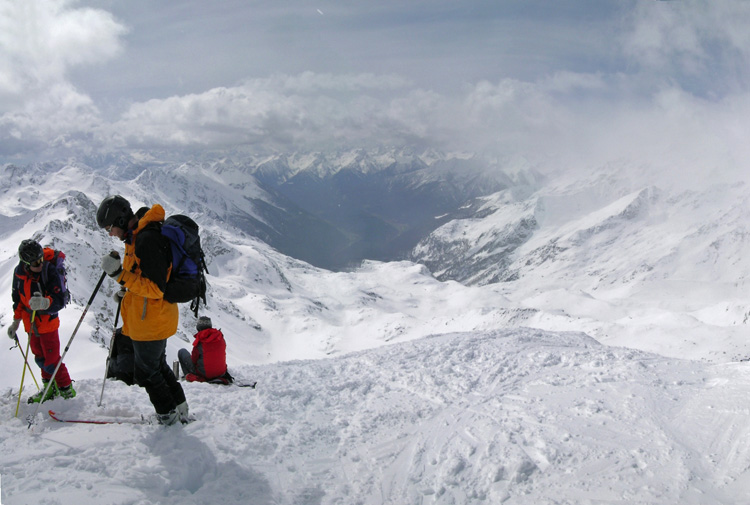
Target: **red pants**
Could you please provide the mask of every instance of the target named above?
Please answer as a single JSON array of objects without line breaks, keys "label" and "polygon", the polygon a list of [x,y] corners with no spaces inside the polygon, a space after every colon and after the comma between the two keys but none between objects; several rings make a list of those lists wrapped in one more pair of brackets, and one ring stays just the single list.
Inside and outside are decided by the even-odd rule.
[{"label": "red pants", "polygon": [[[38,337],[33,333],[30,334],[30,347],[35,357],[35,361],[41,369],[42,380],[49,380],[57,365],[60,360],[60,344],[58,331],[55,330],[47,333],[41,333]],[[55,377],[55,381],[58,387],[61,388],[69,386],[72,382],[65,364],[61,364],[59,369]]]}]

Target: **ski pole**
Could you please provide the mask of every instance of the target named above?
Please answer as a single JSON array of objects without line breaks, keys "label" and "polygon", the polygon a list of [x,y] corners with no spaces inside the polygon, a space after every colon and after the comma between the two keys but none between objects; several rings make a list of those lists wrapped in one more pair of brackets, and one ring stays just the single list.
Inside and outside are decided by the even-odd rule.
[{"label": "ski pole", "polygon": [[[14,417],[17,417],[20,406],[20,401],[22,393],[25,376],[26,366],[24,366],[22,373],[21,383],[18,396],[17,405]],[[33,325],[35,317],[35,311],[33,311],[31,319],[31,324]],[[30,337],[27,344],[27,354],[28,356],[28,351],[30,344]],[[16,339],[17,342],[17,336]]]},{"label": "ski pole", "polygon": [[19,344],[17,334],[14,337],[16,344],[14,347],[18,347],[24,359],[24,366],[27,367],[33,379],[38,390],[40,389],[39,385],[33,373],[33,371],[28,362],[27,355],[28,357],[28,351],[29,343],[27,343],[27,350],[25,354],[22,347]]},{"label": "ski pole", "polygon": [[115,338],[117,330],[118,319],[120,313],[121,299],[119,303],[118,302],[112,336],[110,342],[110,346],[108,356],[106,361],[104,377],[99,401],[97,406],[100,407],[102,403],[104,391],[105,387],[110,365],[112,353],[115,343]]},{"label": "ski pole", "polygon": [[20,401],[23,389],[25,375],[26,367],[24,367],[22,373],[21,383],[20,386],[18,396],[17,404],[15,412],[14,417],[18,417],[18,413],[20,406]]},{"label": "ski pole", "polygon": [[[75,328],[54,371],[51,376],[49,381],[42,395],[41,399],[44,399],[48,393],[49,389],[54,385],[55,377],[59,369],[63,362],[65,356],[68,351],[73,340],[86,314],[101,286],[107,274],[103,272]],[[33,414],[28,419],[28,429],[33,424],[42,402],[40,400]]]}]

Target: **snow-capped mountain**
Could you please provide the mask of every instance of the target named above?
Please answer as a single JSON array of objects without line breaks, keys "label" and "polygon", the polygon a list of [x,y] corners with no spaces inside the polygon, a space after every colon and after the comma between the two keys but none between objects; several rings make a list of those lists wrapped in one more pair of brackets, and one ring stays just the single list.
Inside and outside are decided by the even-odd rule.
[{"label": "snow-capped mountain", "polygon": [[321,266],[337,269],[359,263],[362,259],[391,260],[405,257],[411,249],[421,238],[441,224],[467,201],[512,186],[513,182],[501,170],[473,157],[426,152],[418,154],[393,151],[371,152],[358,150],[326,156],[319,154],[302,157],[277,157],[259,164],[253,172],[262,183],[273,188],[312,214],[336,227],[347,239],[346,244],[334,243],[325,251],[328,261]]},{"label": "snow-capped mountain", "polygon": [[[238,332],[252,336],[253,346],[264,349],[278,332],[298,335],[301,327],[286,328],[273,314],[287,312],[287,301],[308,320],[301,328],[318,330],[331,324],[330,335],[311,344],[315,354],[348,350],[347,339],[368,340],[355,334],[368,325],[368,311],[405,312],[397,300],[410,300],[414,293],[400,285],[386,297],[378,277],[415,278],[414,285],[454,279],[468,286],[485,286],[478,292],[454,283],[441,283],[449,300],[452,291],[482,294],[460,295],[475,300],[471,312],[484,311],[479,323],[472,317],[471,329],[488,329],[500,321],[544,328],[586,331],[603,342],[628,345],[635,331],[651,336],[644,348],[673,355],[745,357],[749,349],[739,337],[750,317],[742,296],[750,266],[744,254],[748,235],[744,220],[749,204],[743,181],[711,179],[712,183],[687,185],[648,177],[627,166],[611,165],[595,170],[542,175],[520,164],[494,174],[473,157],[448,159],[429,152],[415,169],[412,157],[381,153],[380,160],[397,161],[351,172],[373,157],[354,151],[349,157],[328,155],[349,164],[334,174],[361,177],[380,173],[395,188],[400,175],[410,182],[398,187],[443,193],[444,182],[454,180],[464,196],[480,191],[470,188],[489,177],[508,187],[487,196],[477,196],[448,214],[429,217],[444,224],[419,243],[411,257],[427,269],[406,263],[366,263],[352,274],[328,272],[281,254],[263,240],[272,233],[292,243],[300,238],[299,225],[317,218],[296,208],[256,177],[264,163],[252,158],[245,165],[228,156],[178,164],[150,159],[137,169],[132,162],[122,171],[111,165],[93,168],[77,163],[3,167],[1,212],[3,271],[9,274],[15,262],[15,249],[22,239],[33,235],[70,253],[72,293],[79,309],[97,281],[99,255],[118,246],[94,226],[95,209],[106,194],[121,193],[137,206],[160,202],[169,213],[187,213],[201,224],[204,247],[209,257],[211,303],[232,316]],[[437,311],[431,323],[400,314],[388,328],[373,329],[372,345],[402,336],[407,339],[426,334],[438,322],[461,332],[466,319],[457,312]],[[293,180],[323,158],[318,155],[276,157]],[[111,312],[100,298],[96,300],[94,340],[104,342],[108,337]],[[710,325],[728,325],[731,336],[708,344],[701,336]],[[187,322],[179,335],[187,341],[193,330]],[[669,322],[667,330],[652,323],[659,317]],[[291,353],[269,359],[282,359],[307,355]],[[694,331],[694,318],[704,330]],[[360,315],[342,317],[350,309]],[[674,345],[674,338],[691,345]],[[626,309],[637,302],[638,311]],[[104,295],[113,288],[105,283]]]},{"label": "snow-capped mountain", "polygon": [[[628,345],[637,330],[653,337],[653,349],[661,352],[666,332],[688,345],[675,345],[669,354],[706,357],[706,348],[712,349],[709,354],[725,355],[730,350],[718,342],[727,335],[706,339],[690,330],[693,318],[710,325],[730,326],[729,333],[742,334],[750,316],[745,297],[750,266],[747,252],[750,241],[746,217],[750,211],[750,194],[743,174],[721,178],[711,176],[693,183],[639,173],[637,168],[609,165],[594,171],[557,174],[535,190],[520,191],[518,186],[477,200],[464,209],[465,214],[436,229],[415,248],[410,259],[424,264],[441,280],[453,279],[468,285],[503,284],[506,295],[526,306],[559,312],[564,318],[598,319],[592,334],[606,342]],[[618,310],[617,305],[629,306],[638,300],[639,310]],[[654,323],[663,317],[664,326]]]},{"label": "snow-capped mountain", "polygon": [[[740,400],[750,391],[750,377],[741,360],[750,354],[747,338],[746,186],[740,180],[714,180],[690,187],[639,175],[622,167],[602,167],[598,172],[540,174],[526,168],[502,170],[500,191],[476,195],[448,213],[431,217],[443,224],[414,250],[421,262],[365,262],[350,271],[330,272],[284,255],[254,235],[260,225],[283,232],[264,209],[275,206],[282,217],[289,209],[276,191],[256,179],[254,162],[244,165],[229,158],[179,163],[144,157],[141,164],[112,158],[96,169],[79,162],[0,168],[0,291],[8,292],[7,305],[0,308],[0,328],[10,324],[10,280],[18,244],[29,236],[67,252],[72,301],[61,313],[61,342],[66,344],[79,320],[83,321],[65,359],[80,395],[72,401],[55,400],[50,406],[71,417],[136,417],[151,412],[146,394],[139,388],[108,380],[104,405],[97,407],[108,343],[114,326],[113,283],[107,278],[83,320],[83,309],[101,275],[100,255],[123,247],[94,225],[95,209],[106,194],[121,193],[136,206],[163,203],[168,213],[185,212],[198,221],[209,262],[209,304],[203,310],[226,335],[231,373],[261,381],[257,390],[184,384],[196,421],[185,427],[60,425],[40,415],[30,430],[23,418],[31,409],[22,405],[20,419],[13,418],[23,363],[15,348],[0,352],[0,429],[2,503],[37,503],[52,495],[61,503],[286,503],[589,503],[745,503],[750,452],[743,443],[746,411]],[[190,345],[196,318],[183,306],[178,334],[168,341],[168,360]],[[420,170],[398,169],[421,190],[447,187],[428,183],[430,170],[450,163],[430,158]],[[372,169],[326,172],[324,177],[374,177]],[[300,177],[301,160],[290,174],[286,181]],[[25,396],[34,387],[27,377]]]},{"label": "snow-capped mountain", "polygon": [[[143,169],[131,180],[109,178],[113,170],[95,170],[76,163],[60,166],[4,167],[0,227],[2,289],[9,293],[12,268],[17,264],[17,246],[23,239],[31,237],[64,251],[67,255],[68,281],[73,300],[62,318],[63,335],[72,331],[101,274],[100,256],[123,247],[95,226],[95,215],[99,202],[108,194],[119,193],[129,199],[134,208],[161,202],[168,214],[187,213],[200,224],[202,243],[208,259],[209,277],[208,310],[235,339],[236,362],[265,362],[326,355],[425,336],[437,328],[465,328],[462,310],[446,311],[439,318],[425,317],[421,312],[433,302],[436,308],[460,291],[474,297],[470,290],[456,283],[439,283],[424,267],[408,263],[365,263],[354,273],[333,273],[283,255],[248,232],[248,222],[266,224],[263,208],[273,205],[273,197],[257,184],[252,175],[238,170],[218,170],[196,165],[153,166]],[[87,353],[99,353],[111,335],[114,315],[110,298],[116,287],[106,279],[77,338],[90,341],[94,347],[76,344]],[[512,311],[502,307],[502,294],[492,299],[477,302],[476,309],[485,313],[478,319],[472,319],[471,328],[490,328],[498,318],[513,318]],[[186,344],[194,332],[194,317],[184,307],[178,339],[172,339],[175,349]],[[414,302],[425,284],[442,293],[431,301]],[[12,317],[9,304],[0,314],[0,326],[8,325]],[[83,375],[102,366],[97,360],[85,362]],[[16,369],[15,356],[5,355],[9,369]],[[15,373],[10,373],[2,381],[15,382]],[[373,326],[373,317],[382,322]]]},{"label": "snow-capped mountain", "polygon": [[[236,153],[196,156],[189,161],[178,161],[166,156],[156,159],[153,154],[134,155],[127,159],[108,157],[86,159],[102,174],[113,180],[132,180],[142,174],[168,174],[171,179],[185,173],[198,174],[206,179],[207,199],[212,200],[211,188],[227,186],[226,191],[231,194],[241,194],[246,201],[215,210],[214,214],[226,223],[262,240],[283,253],[323,268],[339,270],[358,265],[363,259],[388,260],[405,258],[418,241],[447,220],[468,201],[518,184],[504,172],[505,167],[470,155],[438,153],[434,151],[416,152],[400,149],[367,151],[359,149],[347,151],[280,154]],[[253,211],[243,212],[243,207],[251,207]],[[152,182],[158,188],[161,180]]]},{"label": "snow-capped mountain", "polygon": [[440,227],[414,249],[412,259],[424,263],[441,279],[453,279],[469,284],[482,284],[519,279],[539,283],[543,277],[571,280],[571,287],[594,290],[664,279],[692,279],[707,282],[744,282],[750,272],[750,262],[743,253],[747,245],[749,230],[745,220],[750,202],[746,183],[740,180],[730,183],[709,183],[688,189],[651,185],[646,181],[631,181],[621,175],[619,168],[605,167],[598,172],[580,177],[559,178],[534,191],[522,192],[517,187],[480,198],[464,209],[465,214]]}]

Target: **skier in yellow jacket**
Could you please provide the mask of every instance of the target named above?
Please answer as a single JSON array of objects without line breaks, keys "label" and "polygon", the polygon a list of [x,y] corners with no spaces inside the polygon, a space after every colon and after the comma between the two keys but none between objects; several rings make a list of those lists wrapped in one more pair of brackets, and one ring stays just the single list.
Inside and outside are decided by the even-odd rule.
[{"label": "skier in yellow jacket", "polygon": [[140,209],[137,215],[132,211],[129,201],[116,194],[103,199],[97,212],[97,224],[125,244],[125,255],[123,260],[110,253],[104,256],[101,263],[104,271],[122,286],[121,310],[123,322],[122,332],[133,340],[135,366],[134,379],[138,385],[145,388],[156,411],[159,422],[166,425],[188,421],[188,406],[183,390],[166,361],[166,339],[176,333],[179,315],[178,306],[163,300],[164,292],[171,269],[171,252],[169,240],[161,234],[160,227],[165,217],[165,212],[161,205]]}]

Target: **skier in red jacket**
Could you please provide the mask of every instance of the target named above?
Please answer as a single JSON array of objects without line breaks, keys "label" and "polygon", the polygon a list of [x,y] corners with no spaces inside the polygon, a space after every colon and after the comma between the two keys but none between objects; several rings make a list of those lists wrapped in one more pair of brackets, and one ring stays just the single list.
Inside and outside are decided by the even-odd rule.
[{"label": "skier in red jacket", "polygon": [[[36,362],[41,369],[43,386],[42,390],[28,399],[28,403],[38,403],[60,396],[67,400],[76,396],[69,373],[65,364],[60,364],[53,386],[46,388],[60,361],[60,344],[58,331],[60,324],[58,312],[66,305],[65,285],[60,273],[52,261],[55,257],[55,251],[49,248],[43,248],[36,240],[28,239],[21,242],[18,250],[20,261],[14,272],[12,284],[13,320],[7,331],[9,338],[16,340],[16,334],[21,322],[30,339],[30,347]],[[46,397],[41,397],[47,391]]]},{"label": "skier in red jacket", "polygon": [[177,354],[186,380],[192,382],[204,382],[228,384],[234,381],[227,370],[226,359],[226,345],[223,334],[220,329],[213,328],[211,318],[203,316],[198,319],[196,327],[197,332],[194,337],[192,353],[185,349],[180,349]]}]

